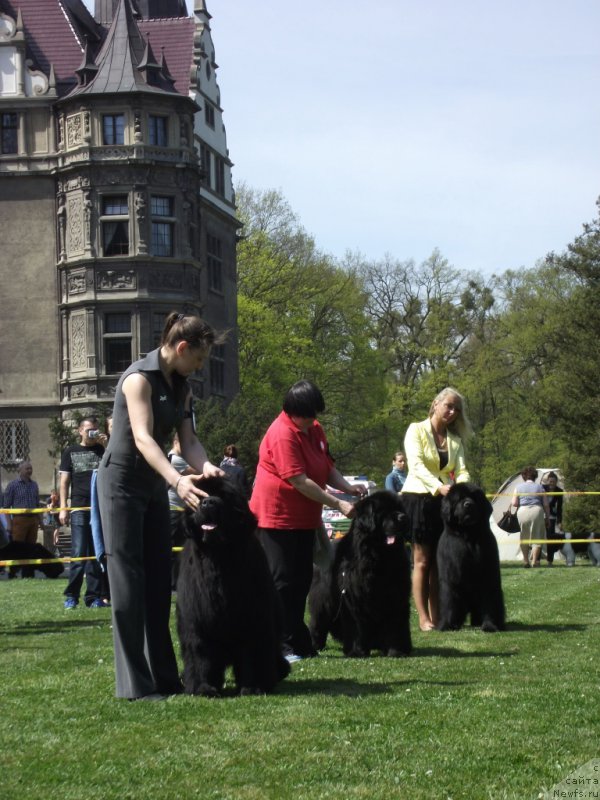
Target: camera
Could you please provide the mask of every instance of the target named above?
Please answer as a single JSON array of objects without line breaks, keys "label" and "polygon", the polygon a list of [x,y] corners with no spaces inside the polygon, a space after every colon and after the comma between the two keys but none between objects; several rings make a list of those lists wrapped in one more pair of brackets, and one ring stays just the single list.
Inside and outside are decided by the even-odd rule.
[{"label": "camera", "polygon": [[96,439],[100,436],[100,431],[97,429],[92,429],[87,431],[87,435],[89,439]]}]

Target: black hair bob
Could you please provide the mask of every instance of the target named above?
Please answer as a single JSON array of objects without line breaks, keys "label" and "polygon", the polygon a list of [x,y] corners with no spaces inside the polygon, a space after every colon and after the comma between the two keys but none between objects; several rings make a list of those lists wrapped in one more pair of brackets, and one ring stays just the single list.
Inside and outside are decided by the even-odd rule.
[{"label": "black hair bob", "polygon": [[325,410],[325,403],[321,392],[315,384],[307,380],[300,380],[290,387],[284,398],[283,405],[283,411],[289,415],[306,418],[313,418]]}]

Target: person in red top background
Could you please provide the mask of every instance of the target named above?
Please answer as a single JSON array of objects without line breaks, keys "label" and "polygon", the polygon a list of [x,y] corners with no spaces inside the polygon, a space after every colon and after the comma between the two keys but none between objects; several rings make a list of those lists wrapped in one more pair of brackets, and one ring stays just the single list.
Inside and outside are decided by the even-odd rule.
[{"label": "person in red top background", "polygon": [[269,427],[259,447],[259,459],[250,507],[258,520],[258,535],[265,552],[283,610],[283,655],[290,662],[315,655],[308,629],[304,622],[305,606],[312,579],[315,529],[320,525],[323,505],[336,509],[349,518],[353,513],[353,503],[337,498],[325,490],[326,485],[356,496],[364,495],[365,487],[351,486],[337,470],[331,457],[324,431],[315,417],[325,409],[324,398],[316,385],[307,380],[301,380],[293,385],[285,395],[282,411]]}]

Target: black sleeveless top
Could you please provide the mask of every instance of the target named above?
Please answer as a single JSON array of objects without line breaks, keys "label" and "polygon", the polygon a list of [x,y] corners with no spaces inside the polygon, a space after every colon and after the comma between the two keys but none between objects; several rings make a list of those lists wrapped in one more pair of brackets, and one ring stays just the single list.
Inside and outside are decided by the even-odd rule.
[{"label": "black sleeveless top", "polygon": [[186,379],[176,373],[173,374],[173,389],[166,381],[160,368],[158,348],[148,353],[145,358],[133,363],[122,375],[116,389],[113,413],[113,429],[105,455],[106,465],[112,461],[139,469],[145,466],[150,473],[156,474],[140,453],[135,444],[125,397],[122,390],[123,381],[132,373],[142,373],[151,385],[151,399],[153,414],[153,437],[160,447],[164,448],[174,428],[178,427],[185,415],[184,403],[189,391],[189,386]]}]

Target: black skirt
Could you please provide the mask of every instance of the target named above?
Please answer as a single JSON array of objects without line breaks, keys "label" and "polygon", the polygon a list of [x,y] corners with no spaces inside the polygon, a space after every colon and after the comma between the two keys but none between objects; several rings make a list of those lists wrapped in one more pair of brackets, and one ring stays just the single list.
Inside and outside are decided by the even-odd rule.
[{"label": "black skirt", "polygon": [[436,546],[443,530],[443,522],[441,516],[441,495],[432,495],[428,493],[422,493],[402,492],[401,498],[409,520],[409,530],[414,543],[427,546]]}]

